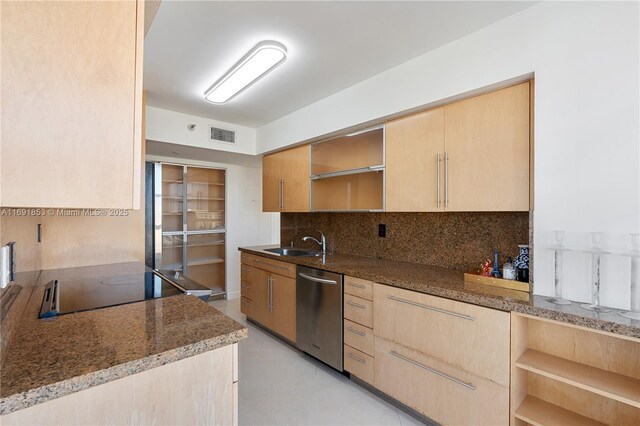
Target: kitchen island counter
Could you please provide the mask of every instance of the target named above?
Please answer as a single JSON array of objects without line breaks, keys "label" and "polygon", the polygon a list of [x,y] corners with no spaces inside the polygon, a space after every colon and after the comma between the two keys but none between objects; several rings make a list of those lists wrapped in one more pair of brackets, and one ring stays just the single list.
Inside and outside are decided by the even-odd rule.
[{"label": "kitchen island counter", "polygon": [[[3,316],[3,323],[18,323],[4,345],[2,366],[0,370],[0,415],[9,413],[167,364],[233,344],[247,337],[247,328],[194,296],[179,295],[76,313],[43,320],[38,317],[46,283],[62,271],[80,270],[84,273],[100,266],[41,272],[36,282],[29,283],[37,274],[17,274],[23,292],[30,293],[28,302],[23,306],[13,306]],[[122,264],[124,269],[145,267],[139,263]]]}]

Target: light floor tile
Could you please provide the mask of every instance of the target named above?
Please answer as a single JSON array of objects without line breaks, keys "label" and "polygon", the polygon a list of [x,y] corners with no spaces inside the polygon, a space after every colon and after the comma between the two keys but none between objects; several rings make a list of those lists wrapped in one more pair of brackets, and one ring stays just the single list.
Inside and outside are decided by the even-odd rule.
[{"label": "light floor tile", "polygon": [[249,327],[249,338],[239,343],[239,425],[421,425],[419,421],[349,380],[346,376],[294,348],[246,320],[240,312],[240,299],[210,301],[212,306]]}]

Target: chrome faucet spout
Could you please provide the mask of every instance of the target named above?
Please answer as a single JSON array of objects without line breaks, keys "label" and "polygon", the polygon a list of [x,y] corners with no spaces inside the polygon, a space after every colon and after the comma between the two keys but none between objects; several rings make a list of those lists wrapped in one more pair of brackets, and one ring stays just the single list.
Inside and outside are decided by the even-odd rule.
[{"label": "chrome faucet spout", "polygon": [[316,239],[316,238],[310,236],[306,236],[301,239],[306,242],[306,241],[310,240],[315,242],[320,245],[322,250],[322,254],[326,254],[326,238],[324,234],[320,231],[318,230],[321,236],[321,240]]}]

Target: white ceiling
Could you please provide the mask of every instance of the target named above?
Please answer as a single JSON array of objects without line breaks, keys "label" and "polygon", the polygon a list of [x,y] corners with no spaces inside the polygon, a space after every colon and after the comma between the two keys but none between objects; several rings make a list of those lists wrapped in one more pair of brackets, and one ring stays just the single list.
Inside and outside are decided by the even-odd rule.
[{"label": "white ceiling", "polygon": [[[455,1],[413,2],[390,1],[378,2],[255,2],[173,1],[163,0],[145,41],[144,84],[149,105],[252,127],[258,127],[431,50],[471,33],[531,6],[535,2],[505,1]],[[205,90],[258,42],[267,39],[279,41],[287,46],[289,54],[285,63],[254,86],[224,105],[212,105],[203,100]]]}]

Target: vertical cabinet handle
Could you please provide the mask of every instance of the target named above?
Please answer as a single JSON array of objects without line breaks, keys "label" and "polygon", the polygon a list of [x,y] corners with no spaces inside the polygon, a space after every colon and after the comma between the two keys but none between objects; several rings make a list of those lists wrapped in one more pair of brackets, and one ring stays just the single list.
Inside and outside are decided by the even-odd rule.
[{"label": "vertical cabinet handle", "polygon": [[445,208],[449,206],[449,198],[448,177],[448,163],[449,159],[448,154],[449,153],[445,152],[445,157],[444,161],[445,161],[444,167],[445,173],[444,181],[445,191]]},{"label": "vertical cabinet handle", "polygon": [[282,196],[282,203],[281,210],[285,210],[285,180],[283,179],[281,180]]},{"label": "vertical cabinet handle", "polygon": [[279,179],[278,186],[278,210],[282,210],[282,179]]},{"label": "vertical cabinet handle", "polygon": [[268,295],[267,301],[268,305],[267,307],[269,312],[273,311],[272,310],[272,276],[270,275],[269,274],[267,283],[268,285],[267,289],[268,291]]},{"label": "vertical cabinet handle", "polygon": [[437,189],[437,208],[440,208],[441,204],[440,189],[440,164],[441,160],[440,157],[440,153],[437,153],[436,155],[437,169],[436,167],[437,177],[436,183]]}]

